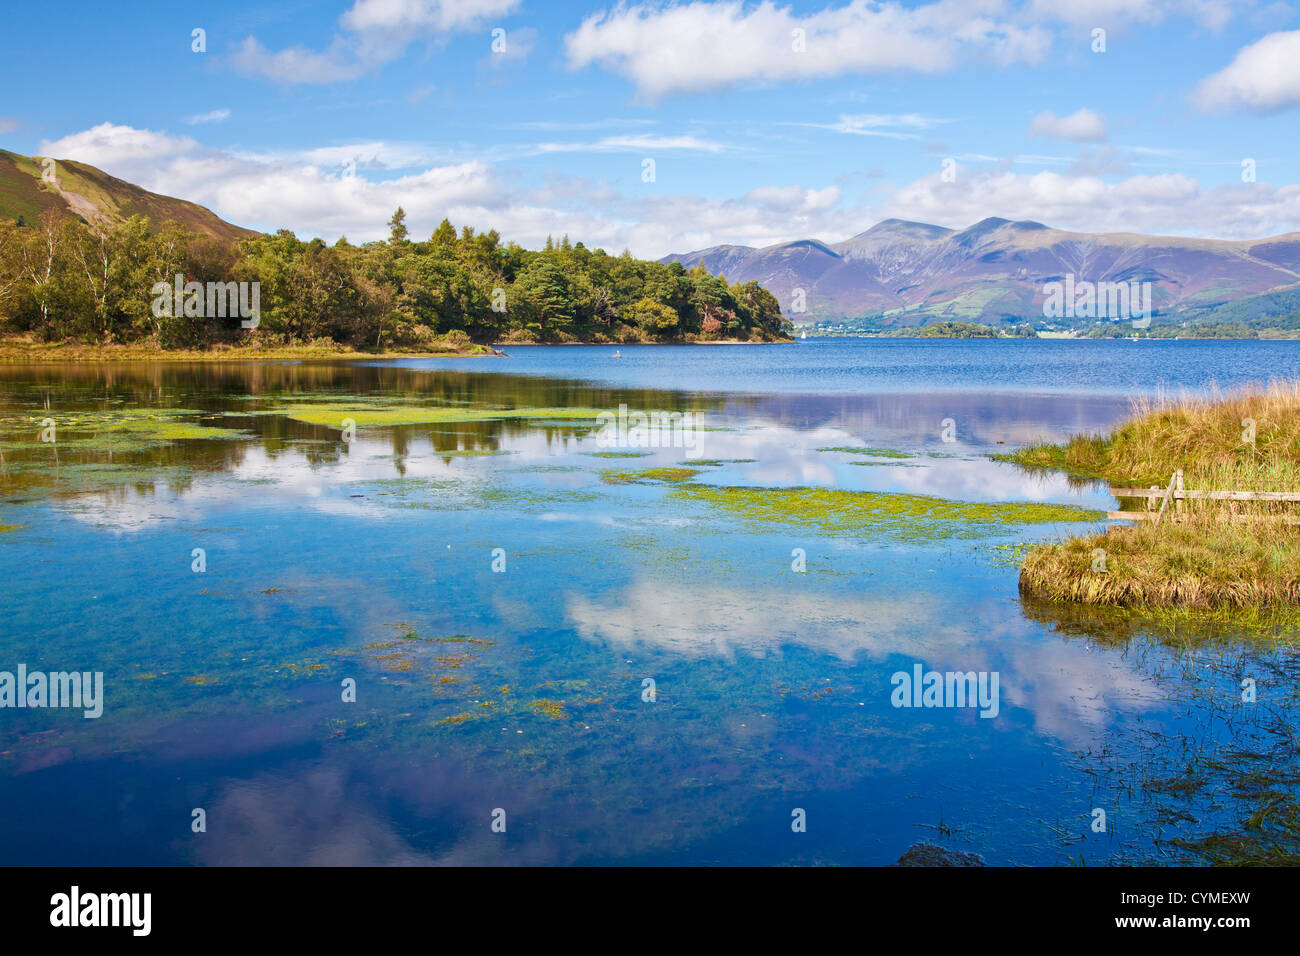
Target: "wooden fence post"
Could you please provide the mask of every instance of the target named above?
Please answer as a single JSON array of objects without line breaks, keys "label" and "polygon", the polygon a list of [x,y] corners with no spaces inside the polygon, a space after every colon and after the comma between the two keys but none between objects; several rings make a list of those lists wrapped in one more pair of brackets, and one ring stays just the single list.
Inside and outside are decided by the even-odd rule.
[{"label": "wooden fence post", "polygon": [[1158,528],[1168,505],[1172,497],[1173,491],[1181,473],[1180,471],[1176,471],[1171,476],[1171,480],[1164,496],[1162,500],[1160,508],[1155,519],[1155,527]]}]

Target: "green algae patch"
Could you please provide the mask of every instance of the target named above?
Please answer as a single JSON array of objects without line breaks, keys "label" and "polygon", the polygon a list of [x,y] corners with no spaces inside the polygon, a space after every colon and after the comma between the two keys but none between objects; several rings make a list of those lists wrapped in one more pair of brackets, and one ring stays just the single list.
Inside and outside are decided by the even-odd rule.
[{"label": "green algae patch", "polygon": [[270,411],[303,423],[343,429],[345,420],[349,420],[358,427],[392,427],[406,425],[458,423],[509,419],[577,421],[594,420],[600,411],[593,408],[501,408],[458,406],[409,406],[349,405],[338,403],[314,403],[284,406]]},{"label": "green algae patch", "polygon": [[747,458],[742,459],[691,459],[683,461],[682,465],[690,467],[716,467],[730,464],[755,463],[757,459]]},{"label": "green algae patch", "polygon": [[652,456],[653,452],[629,451],[608,451],[602,452],[585,453],[592,457],[607,459],[632,459]]},{"label": "green algae patch", "polygon": [[868,537],[884,534],[907,539],[962,538],[989,536],[1003,531],[1007,525],[1104,521],[1105,513],[1070,505],[1016,502],[963,502],[929,496],[802,487],[790,488],[722,487],[689,484],[673,489],[673,498],[709,506],[745,520],[765,524],[780,523],[810,526],[829,534],[853,534]]},{"label": "green algae patch", "polygon": [[699,473],[698,469],[682,467],[661,467],[659,468],[649,468],[636,471],[608,470],[601,472],[601,481],[607,484],[638,484],[652,482],[667,482],[674,483],[688,481]]},{"label": "green algae patch", "polygon": [[888,458],[911,458],[916,456],[910,453],[895,449],[883,448],[872,448],[859,446],[855,447],[841,446],[817,448],[817,452],[828,452]]},{"label": "green algae patch", "polygon": [[241,437],[244,433],[234,429],[200,424],[192,419],[208,414],[194,409],[119,407],[71,412],[45,412],[0,419],[0,435],[9,449],[27,448],[36,443],[45,431],[47,419],[54,422],[54,444],[61,449],[126,452],[184,440],[205,439],[229,439]]},{"label": "green algae patch", "polygon": [[0,534],[10,533],[24,526],[18,525],[0,524]]}]

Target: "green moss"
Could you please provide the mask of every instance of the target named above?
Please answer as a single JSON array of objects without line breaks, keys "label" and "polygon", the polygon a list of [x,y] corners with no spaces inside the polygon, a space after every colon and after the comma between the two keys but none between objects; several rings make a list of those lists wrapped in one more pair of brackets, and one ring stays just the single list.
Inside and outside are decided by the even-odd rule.
[{"label": "green moss", "polygon": [[1104,513],[1070,505],[1005,502],[962,502],[927,496],[800,487],[790,488],[718,487],[690,484],[675,488],[672,497],[711,506],[750,521],[766,523],[778,522],[816,527],[826,533],[871,536],[883,533],[908,538],[978,537],[997,533],[1007,525],[1104,520]]}]

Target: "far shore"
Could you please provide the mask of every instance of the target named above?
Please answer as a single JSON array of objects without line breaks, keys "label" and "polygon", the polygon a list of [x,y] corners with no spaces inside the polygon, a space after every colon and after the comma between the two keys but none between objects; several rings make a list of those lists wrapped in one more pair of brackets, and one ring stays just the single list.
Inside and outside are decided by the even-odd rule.
[{"label": "far shore", "polygon": [[636,343],[544,343],[499,342],[492,345],[475,344],[464,347],[435,350],[358,350],[346,347],[313,345],[256,347],[242,346],[217,347],[209,349],[164,349],[141,345],[94,345],[67,343],[42,343],[19,340],[0,341],[0,365],[52,363],[98,363],[132,361],[186,362],[220,362],[306,360],[354,360],[436,358],[509,357],[503,350],[519,346],[586,345],[616,350],[630,345],[754,345],[787,344],[793,341],[755,342],[744,340],[717,340],[689,343],[676,342]]},{"label": "far shore", "polygon": [[428,358],[503,356],[502,352],[490,346],[475,345],[462,349],[407,351],[361,351],[344,347],[296,346],[249,347],[230,347],[201,350],[183,349],[161,349],[142,346],[24,343],[0,342],[0,365],[81,362],[90,363],[128,361],[195,362],[217,362],[266,360]]}]

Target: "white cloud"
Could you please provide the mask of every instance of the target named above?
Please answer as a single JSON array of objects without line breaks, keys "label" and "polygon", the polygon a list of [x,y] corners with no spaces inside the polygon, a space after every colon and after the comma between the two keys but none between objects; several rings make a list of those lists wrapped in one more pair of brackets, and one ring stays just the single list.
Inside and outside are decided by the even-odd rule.
[{"label": "white cloud", "polygon": [[1048,171],[1027,175],[1001,170],[978,174],[959,166],[956,182],[943,182],[938,172],[905,185],[873,207],[873,219],[895,217],[961,228],[989,216],[1035,220],[1057,228],[1093,232],[1132,232],[1173,235],[1198,235],[1234,239],[1256,238],[1300,229],[1300,185],[1236,184],[1204,189],[1197,180],[1184,174],[1140,175],[1112,183],[1095,176],[1075,176]]},{"label": "white cloud", "polygon": [[1121,27],[1133,23],[1154,24],[1173,17],[1187,17],[1208,28],[1219,31],[1225,25],[1238,7],[1249,9],[1252,4],[1247,0],[1033,0],[1029,8],[1030,15],[1045,21],[1059,21],[1078,26],[1110,28]]},{"label": "white cloud", "polygon": [[235,71],[245,76],[260,77],[283,83],[327,84],[358,77],[371,65],[354,57],[345,42],[337,38],[326,51],[318,53],[300,46],[274,52],[267,49],[254,37],[250,36],[235,50],[231,61]]},{"label": "white cloud", "polygon": [[1273,112],[1300,105],[1300,30],[1270,34],[1239,51],[1230,65],[1202,81],[1193,96],[1199,107],[1207,111],[1238,109],[1264,113]]},{"label": "white cloud", "polygon": [[508,65],[516,65],[525,62],[536,45],[538,33],[534,28],[518,28],[507,31],[501,39],[504,49],[492,49],[484,62],[492,68],[499,68]]},{"label": "white cloud", "polygon": [[507,15],[519,5],[519,0],[356,0],[352,8],[342,16],[340,22],[346,29],[360,33],[423,31],[428,32],[445,32],[470,28],[491,17]]},{"label": "white cloud", "polygon": [[1107,138],[1106,122],[1102,115],[1088,108],[1082,108],[1067,116],[1058,117],[1049,111],[1040,112],[1032,121],[1029,130],[1029,136],[1065,140],[1073,142],[1101,142]]},{"label": "white cloud", "polygon": [[[329,84],[357,77],[399,57],[411,43],[419,39],[477,28],[514,11],[522,0],[358,0],[340,19],[341,32],[324,51],[316,51],[300,46],[272,52],[251,35],[238,47],[232,59],[235,70],[243,75],[268,78],[282,83],[305,84]],[[528,32],[520,31],[519,42],[530,47]]]},{"label": "white cloud", "polygon": [[16,131],[20,125],[18,120],[10,117],[0,117],[0,134],[12,132]]},{"label": "white cloud", "polygon": [[826,124],[801,124],[848,134],[899,139],[920,139],[919,133],[914,132],[901,132],[900,129],[915,130],[927,130],[949,122],[950,120],[916,114],[841,114],[837,122]]},{"label": "white cloud", "polygon": [[746,194],[745,199],[788,212],[810,212],[832,208],[841,200],[841,189],[833,185],[820,190],[807,189],[799,186],[779,187],[774,185],[755,189]]},{"label": "white cloud", "polygon": [[[800,18],[767,0],[749,9],[740,1],[698,2],[662,7],[646,5],[619,6],[590,16],[566,40],[568,63],[574,68],[598,65],[628,77],[645,97],[653,100],[672,93],[695,92],[745,84],[906,70],[929,73],[950,69],[966,56],[982,56],[1000,64],[1040,61],[1050,45],[1049,33],[1036,25],[1021,26],[997,17],[1004,4],[987,0],[942,0],[916,7],[856,0]],[[799,51],[795,31],[802,31],[803,49]]]},{"label": "white cloud", "polygon": [[51,141],[47,140],[40,144],[40,155],[77,160],[94,165],[135,182],[134,176],[147,175],[163,161],[193,152],[200,147],[194,139],[104,122],[84,131]]},{"label": "white cloud", "polygon": [[192,115],[186,119],[186,123],[193,125],[197,125],[222,122],[229,118],[231,112],[229,109],[221,108],[204,113]]},{"label": "white cloud", "polygon": [[[962,228],[989,216],[1035,220],[1063,229],[1255,238],[1300,228],[1300,185],[1240,184],[1207,188],[1185,174],[1128,177],[1119,181],[1055,170],[1021,174],[1004,167],[981,173],[959,164],[956,182],[944,182],[938,172],[896,187],[878,186],[867,204],[849,203],[837,185],[768,184],[731,198],[636,190],[623,194],[602,183],[550,174],[537,188],[516,187],[489,162],[440,160],[435,150],[407,144],[363,143],[316,148],[283,155],[249,155],[202,147],[192,139],[107,123],[42,145],[42,154],[83,161],[154,191],[199,202],[233,223],[266,230],[289,227],[302,237],[319,236],[331,242],[342,234],[357,242],[384,237],[389,213],[401,204],[413,235],[428,235],[445,215],[455,223],[497,229],[505,238],[536,249],[548,234],[566,233],[589,246],[652,258],[728,243],[758,246],[809,238],[838,242],[889,216]],[[344,164],[350,158],[368,175],[346,175]]]},{"label": "white cloud", "polygon": [[538,145],[537,150],[542,153],[573,152],[642,152],[680,150],[715,153],[735,148],[719,142],[700,139],[692,135],[670,136],[658,136],[650,134],[639,134],[603,137],[599,141],[584,143],[544,143]]}]

